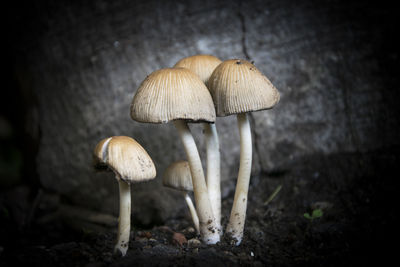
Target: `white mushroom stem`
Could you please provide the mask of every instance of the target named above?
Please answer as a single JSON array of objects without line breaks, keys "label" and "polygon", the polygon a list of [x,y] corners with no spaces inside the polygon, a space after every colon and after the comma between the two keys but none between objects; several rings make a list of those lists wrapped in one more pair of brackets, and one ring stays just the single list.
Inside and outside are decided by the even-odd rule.
[{"label": "white mushroom stem", "polygon": [[199,223],[199,219],[196,210],[192,201],[189,195],[185,190],[183,193],[183,194],[190,211],[193,222],[196,230],[198,234],[200,234]]},{"label": "white mushroom stem", "polygon": [[206,141],[207,167],[207,172],[206,179],[209,197],[212,209],[216,222],[217,227],[220,234],[222,236],[221,217],[221,202],[220,169],[220,158],[219,143],[217,131],[215,123],[203,123],[205,139]]},{"label": "white mushroom stem", "polygon": [[240,245],[243,237],[243,233],[246,215],[247,201],[249,184],[250,180],[252,161],[252,140],[251,135],[250,124],[246,113],[237,115],[238,124],[240,136],[240,164],[236,187],[235,192],[234,200],[230,216],[230,219],[227,228],[227,232],[231,234],[232,238],[235,239],[235,245]]},{"label": "white mushroom stem", "polygon": [[120,198],[120,203],[119,205],[120,209],[119,214],[118,227],[117,242],[114,248],[114,253],[118,253],[118,250],[124,257],[128,249],[130,232],[131,207],[131,194],[130,185],[118,178]]},{"label": "white mushroom stem", "polygon": [[200,232],[203,242],[207,244],[214,244],[220,241],[220,238],[211,206],[209,198],[203,170],[200,157],[194,140],[187,123],[181,120],[175,120],[174,124],[178,131],[186,152],[192,177],[193,188],[195,201],[199,219]]}]

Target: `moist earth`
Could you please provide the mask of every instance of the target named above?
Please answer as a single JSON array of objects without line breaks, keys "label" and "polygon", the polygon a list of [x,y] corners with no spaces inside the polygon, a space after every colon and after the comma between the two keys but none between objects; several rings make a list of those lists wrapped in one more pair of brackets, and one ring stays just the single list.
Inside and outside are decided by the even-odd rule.
[{"label": "moist earth", "polygon": [[[0,266],[188,266],[357,266],[370,265],[383,266],[394,258],[394,248],[391,244],[396,240],[397,231],[396,206],[397,202],[395,180],[398,169],[400,146],[385,149],[361,153],[322,154],[307,156],[288,162],[286,166],[268,173],[261,173],[251,178],[244,238],[240,246],[233,246],[226,236],[217,245],[205,245],[201,243],[192,226],[188,210],[183,210],[181,217],[170,219],[158,225],[141,226],[133,224],[128,253],[123,258],[112,254],[117,227],[115,223],[105,222],[96,229],[75,224],[56,215],[59,203],[66,202],[62,198],[44,190],[34,213],[28,224],[22,225],[16,221],[18,211],[24,211],[24,201],[30,200],[29,195],[22,190],[1,194],[1,221]],[[234,192],[232,192],[222,201],[223,223],[226,227]],[[267,202],[273,192],[277,192],[275,196]],[[13,201],[17,196],[20,201]],[[58,204],[51,203],[56,199]]]}]

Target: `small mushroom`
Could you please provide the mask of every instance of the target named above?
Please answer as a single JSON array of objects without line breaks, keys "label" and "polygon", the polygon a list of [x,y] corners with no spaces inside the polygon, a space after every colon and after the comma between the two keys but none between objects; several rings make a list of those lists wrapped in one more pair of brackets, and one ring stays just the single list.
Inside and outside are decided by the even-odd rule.
[{"label": "small mushroom", "polygon": [[[217,132],[216,123],[212,123],[204,122],[203,125],[206,144],[207,168],[206,181],[210,200],[212,208],[220,234],[222,235],[221,218],[221,188],[220,184],[221,182],[219,141]],[[197,75],[206,85],[213,71],[222,61],[216,57],[211,55],[195,55],[180,59],[173,67],[181,67],[189,69]]]},{"label": "small mushroom", "polygon": [[240,136],[240,145],[241,149],[240,156],[240,163],[234,199],[229,221],[226,232],[230,234],[235,241],[236,246],[240,244],[242,240],[247,206],[248,190],[250,179],[252,160],[252,145],[250,124],[247,114],[249,112],[268,109],[272,108],[280,99],[279,93],[269,80],[251,63],[245,60],[235,59],[223,61],[214,71],[208,81],[208,87],[212,95],[218,116],[237,115],[238,125]]},{"label": "small mushroom", "polygon": [[199,223],[199,219],[197,213],[190,196],[189,196],[188,192],[193,191],[192,177],[191,176],[189,163],[186,161],[177,161],[168,166],[163,175],[162,181],[164,186],[172,188],[178,190],[182,191],[183,195],[188,206],[190,211],[193,222],[198,234],[200,234]]},{"label": "small mushroom", "polygon": [[183,58],[177,62],[174,66],[175,67],[181,67],[186,68],[192,71],[193,72],[206,84],[215,68],[222,62],[219,58],[216,57],[211,55],[199,54],[200,55],[196,55]]},{"label": "small mushroom", "polygon": [[215,108],[210,94],[207,88],[197,75],[186,69],[182,68],[165,68],[153,72],[143,81],[134,96],[131,106],[131,118],[139,122],[162,123],[173,122],[178,132],[185,149],[190,167],[192,178],[194,192],[194,196],[199,218],[200,230],[202,240],[207,244],[214,244],[220,241],[215,219],[210,202],[202,165],[199,153],[196,144],[189,128],[186,122],[215,122]]},{"label": "small mushroom", "polygon": [[115,136],[113,137],[105,138],[98,143],[94,150],[95,164],[102,166],[106,166],[114,172],[119,185],[120,201],[118,230],[117,241],[114,249],[114,253],[121,253],[122,256],[125,256],[128,249],[130,232],[131,206],[131,197],[130,184],[150,180],[156,177],[156,170],[153,161],[141,145],[131,138],[124,136]]}]

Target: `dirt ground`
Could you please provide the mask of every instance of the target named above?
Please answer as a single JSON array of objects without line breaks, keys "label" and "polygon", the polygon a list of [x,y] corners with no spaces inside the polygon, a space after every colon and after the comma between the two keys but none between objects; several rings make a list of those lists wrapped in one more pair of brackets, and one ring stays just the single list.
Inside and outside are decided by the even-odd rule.
[{"label": "dirt ground", "polygon": [[[252,177],[244,239],[240,246],[234,247],[225,239],[215,245],[208,246],[200,244],[191,225],[188,212],[180,218],[174,218],[161,225],[156,225],[148,229],[141,229],[133,224],[128,254],[122,258],[112,255],[115,235],[115,231],[105,231],[101,233],[81,230],[60,219],[44,221],[39,219],[54,212],[54,207],[48,205],[39,209],[34,215],[29,226],[22,227],[14,221],[11,197],[7,194],[1,194],[1,221],[0,266],[185,266],[364,266],[368,263],[374,266],[383,266],[394,258],[398,231],[396,216],[397,210],[397,190],[395,184],[399,162],[400,148],[396,147],[363,153],[359,153],[309,156],[290,162],[279,170]],[[233,193],[223,200],[224,224],[226,224],[233,197]],[[279,187],[281,188],[274,198],[265,206],[268,197]],[[306,218],[305,213],[312,215]],[[312,217],[313,210],[316,216]]]}]

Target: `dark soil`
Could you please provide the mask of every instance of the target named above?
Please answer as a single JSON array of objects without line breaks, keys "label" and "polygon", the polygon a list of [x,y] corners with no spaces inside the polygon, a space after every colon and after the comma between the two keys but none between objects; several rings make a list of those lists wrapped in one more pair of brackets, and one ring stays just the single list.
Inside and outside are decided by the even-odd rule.
[{"label": "dark soil", "polygon": [[[396,218],[398,189],[395,185],[399,163],[400,148],[390,148],[374,152],[328,155],[312,155],[289,163],[281,169],[252,178],[244,239],[240,246],[234,248],[226,238],[216,245],[207,246],[198,243],[187,216],[170,220],[163,226],[155,226],[150,229],[139,229],[134,224],[128,254],[123,258],[112,255],[115,232],[111,231],[103,233],[80,231],[61,220],[57,220],[47,223],[39,222],[35,219],[42,213],[51,212],[51,208],[38,211],[29,226],[20,226],[7,211],[8,205],[6,193],[2,197],[0,259],[0,266],[256,266],[365,266],[372,263],[376,266],[383,266],[393,260],[398,231]],[[226,224],[234,193],[223,200],[224,223]],[[182,233],[188,242],[181,245],[173,239],[173,233]],[[304,213],[310,213],[314,210],[322,210],[322,216],[312,219],[305,218]],[[280,184],[282,189],[268,205],[263,204]]]}]

